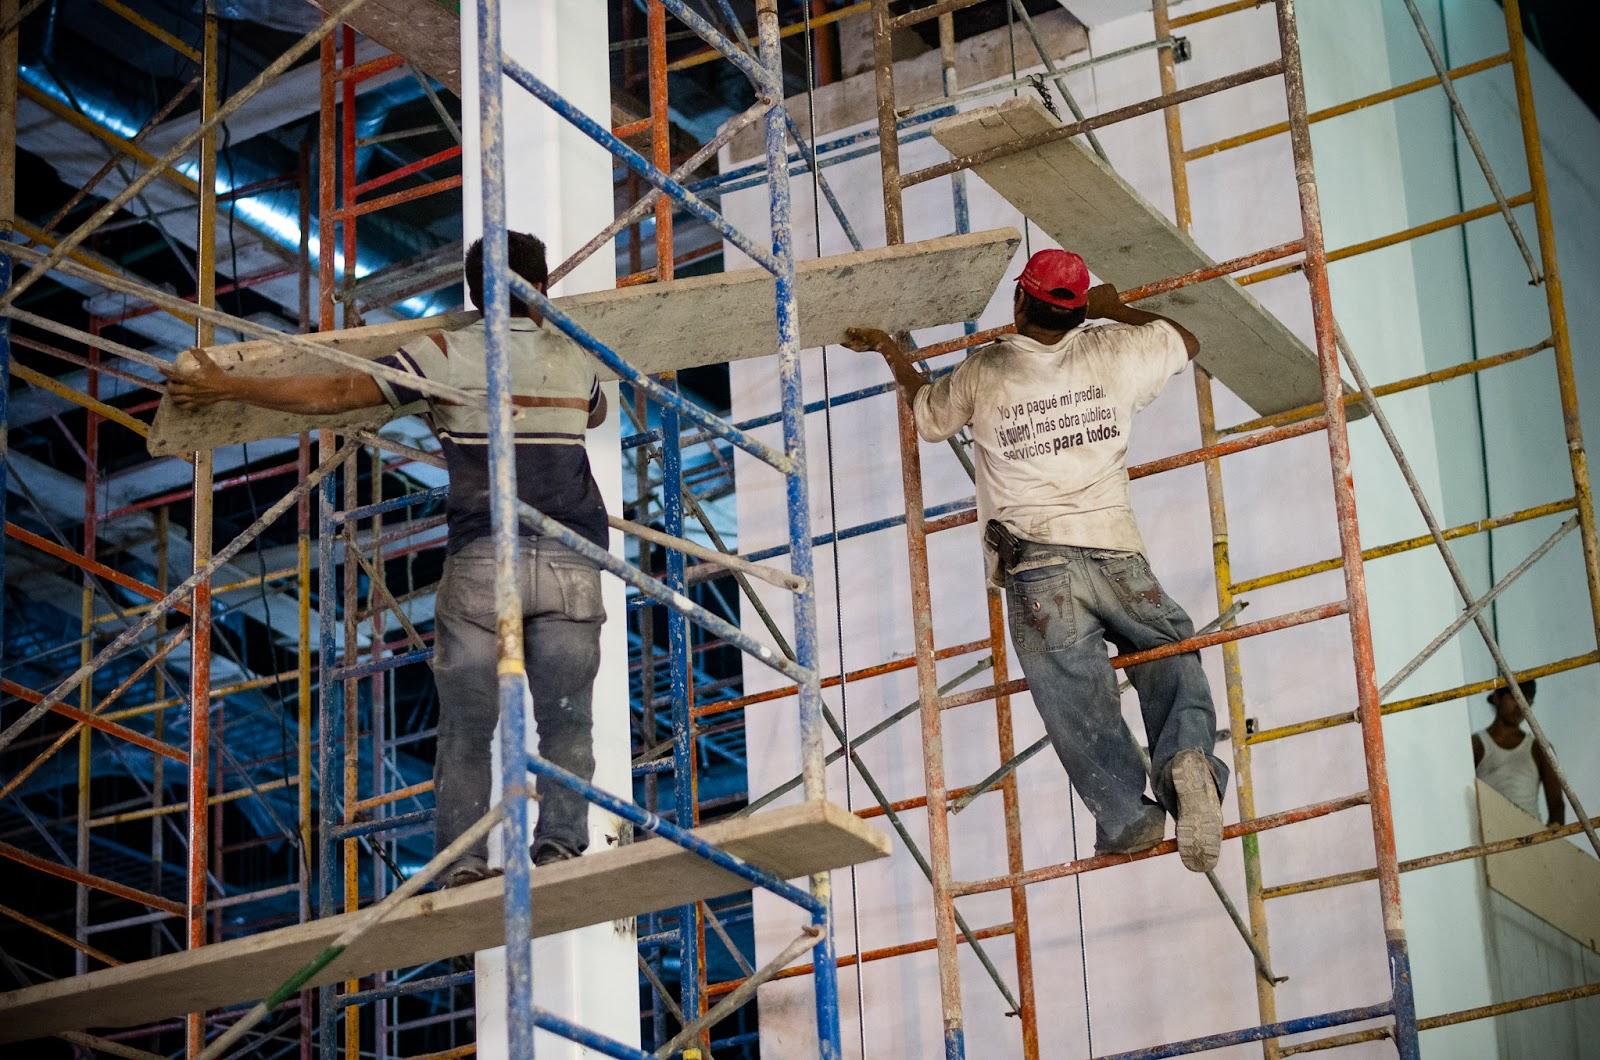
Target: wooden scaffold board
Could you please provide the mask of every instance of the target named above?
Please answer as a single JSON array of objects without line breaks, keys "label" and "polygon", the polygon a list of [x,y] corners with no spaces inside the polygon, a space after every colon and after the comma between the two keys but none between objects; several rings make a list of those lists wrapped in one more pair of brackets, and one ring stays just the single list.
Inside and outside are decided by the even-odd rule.
[{"label": "wooden scaffold board", "polygon": [[[1021,238],[1015,229],[1005,228],[797,262],[796,282],[801,347],[809,348],[842,342],[846,328],[857,324],[894,332],[976,320],[998,286]],[[761,268],[556,298],[555,304],[633,366],[649,374],[772,355],[777,345],[772,276]],[[163,397],[148,439],[151,455],[170,455],[330,427],[376,426],[395,414],[386,408],[327,416],[298,416],[224,402],[200,410],[180,411]],[[310,353],[267,339],[209,347],[207,352],[223,369],[252,375],[335,374],[348,369]],[[387,356],[412,338],[471,322],[477,314],[455,314],[331,332],[305,337],[371,359]],[[192,363],[184,353],[178,364]]]},{"label": "wooden scaffold board", "polygon": [[[1082,255],[1094,275],[1123,289],[1203,269],[1216,263],[1201,248],[1095,155],[1074,140],[1063,140],[980,164],[972,171],[1062,246]],[[1259,414],[1264,415],[1321,402],[1321,380],[1315,353],[1232,279],[1223,277],[1139,301],[1139,307],[1173,316],[1200,339],[1198,363]],[[967,155],[1060,126],[1035,98],[1019,98],[945,119],[934,126],[933,135],[953,156]],[[1347,407],[1352,419],[1365,412],[1358,404]]]},{"label": "wooden scaffold board", "polygon": [[[210,1010],[255,1000],[267,994],[333,942],[356,914],[340,915],[0,994],[0,1043],[89,1028],[133,1026],[186,1012]],[[747,882],[663,839],[653,838],[533,870],[534,937],[549,935],[747,890]],[[307,986],[324,985],[384,970],[414,966],[503,945],[503,878],[412,897],[317,974]],[[882,858],[890,852],[889,837],[841,807],[825,802],[810,802],[715,823],[696,830],[697,836],[786,880]]]}]

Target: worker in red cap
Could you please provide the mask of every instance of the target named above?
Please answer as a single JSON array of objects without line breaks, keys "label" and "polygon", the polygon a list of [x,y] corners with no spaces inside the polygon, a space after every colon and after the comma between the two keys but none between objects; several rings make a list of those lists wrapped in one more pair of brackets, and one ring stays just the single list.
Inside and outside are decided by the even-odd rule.
[{"label": "worker in red cap", "polygon": [[845,343],[852,349],[882,353],[913,409],[919,433],[927,441],[943,441],[970,425],[976,458],[977,503],[991,582],[1007,590],[1011,637],[1047,733],[1075,789],[1097,820],[1097,854],[1133,854],[1162,842],[1168,812],[1175,817],[1180,857],[1189,870],[1208,871],[1219,857],[1226,766],[1214,756],[1215,710],[1197,652],[1140,663],[1127,671],[1140,701],[1148,741],[1154,801],[1145,796],[1147,775],[1140,749],[1122,719],[1118,681],[1104,642],[1123,652],[1143,651],[1193,636],[1193,623],[1153,577],[1129,499],[1126,456],[1132,419],[1198,353],[1199,341],[1186,328],[1164,316],[1124,305],[1112,285],[1091,286],[1089,269],[1077,253],[1047,249],[1033,255],[1015,284],[1015,331],[972,353],[952,371],[930,382],[890,335],[875,329],[851,328]]}]

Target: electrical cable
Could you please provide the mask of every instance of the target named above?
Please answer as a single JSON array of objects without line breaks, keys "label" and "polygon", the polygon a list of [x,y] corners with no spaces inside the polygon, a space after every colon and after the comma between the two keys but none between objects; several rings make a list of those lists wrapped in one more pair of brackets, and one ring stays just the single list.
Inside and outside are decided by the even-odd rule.
[{"label": "electrical cable", "polygon": [[[834,442],[828,348],[825,344],[820,351],[824,394],[823,411],[827,456],[826,460],[835,604],[835,627],[839,656],[840,725],[843,732],[845,809],[853,814],[852,765],[848,692],[848,668],[845,663],[845,647],[842,596],[842,559],[840,551],[836,481],[834,470]],[[804,23],[804,49],[806,73],[807,124],[812,192],[813,225],[816,255],[821,257],[821,197],[816,142],[814,29],[812,25],[810,0],[801,0]],[[868,1055],[865,1031],[865,1005],[862,963],[858,958],[854,966],[858,1016],[857,1020],[858,1042],[863,1057]],[[859,897],[857,868],[853,865],[848,868],[851,903],[852,943],[856,955],[861,953]]]}]

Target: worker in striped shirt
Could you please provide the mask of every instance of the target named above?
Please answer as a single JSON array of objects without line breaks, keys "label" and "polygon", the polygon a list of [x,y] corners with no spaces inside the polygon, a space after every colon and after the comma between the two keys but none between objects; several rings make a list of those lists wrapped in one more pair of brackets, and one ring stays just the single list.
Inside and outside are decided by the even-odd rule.
[{"label": "worker in striped shirt", "polygon": [[[202,350],[194,350],[195,368],[167,371],[170,399],[185,409],[229,400],[295,414],[328,414],[378,406],[425,411],[441,444],[450,480],[447,559],[437,595],[433,668],[441,706],[435,768],[435,844],[441,850],[488,811],[491,784],[490,751],[498,714],[494,553],[491,532],[484,324],[480,321],[458,329],[424,335],[377,363],[467,392],[476,400],[462,405],[360,371],[329,375],[254,377],[223,372]],[[602,424],[607,410],[593,362],[577,344],[543,320],[534,308],[512,297],[510,343],[518,498],[602,548],[608,548],[607,515],[584,448],[585,430]],[[541,756],[587,780],[593,777],[591,685],[598,670],[600,629],[604,619],[598,568],[578,552],[523,527],[516,574],[523,608],[525,657]],[[582,796],[554,781],[539,779],[540,808],[530,855],[537,866],[579,856],[589,843],[588,804]],[[543,291],[549,280],[544,245],[532,235],[512,232],[509,237],[510,268]],[[445,886],[455,886],[498,874],[488,866],[486,845],[481,844],[446,871]],[[481,240],[468,250],[465,272],[471,302],[482,308],[483,260]]]}]

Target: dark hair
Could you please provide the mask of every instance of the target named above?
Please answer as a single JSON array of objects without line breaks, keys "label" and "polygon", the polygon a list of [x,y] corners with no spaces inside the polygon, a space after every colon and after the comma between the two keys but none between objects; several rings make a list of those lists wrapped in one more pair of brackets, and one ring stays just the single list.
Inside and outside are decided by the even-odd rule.
[{"label": "dark hair", "polygon": [[1042,301],[1019,287],[1022,297],[1022,305],[1019,315],[1022,322],[1045,331],[1054,332],[1064,332],[1072,330],[1083,324],[1086,318],[1086,307],[1064,308]]},{"label": "dark hair", "polygon": [[[542,287],[549,281],[545,246],[541,240],[530,234],[512,231],[508,235],[508,258],[511,271],[538,287]],[[469,296],[474,307],[481,310],[483,306],[483,256],[482,239],[473,242],[467,251],[464,269]],[[526,315],[530,308],[513,294],[510,300],[511,316]]]},{"label": "dark hair", "polygon": [[[1524,699],[1531,703],[1535,697],[1537,688],[1537,683],[1535,679],[1529,679],[1524,681],[1518,682],[1518,686],[1523,695]],[[1496,689],[1491,695],[1494,696],[1509,692],[1507,688],[1503,686]]]}]

